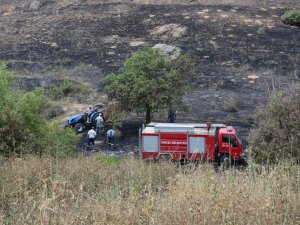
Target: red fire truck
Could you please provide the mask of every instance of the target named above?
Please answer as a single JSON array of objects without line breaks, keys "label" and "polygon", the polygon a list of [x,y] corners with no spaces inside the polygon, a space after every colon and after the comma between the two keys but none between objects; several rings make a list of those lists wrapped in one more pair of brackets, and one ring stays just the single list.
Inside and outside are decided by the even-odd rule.
[{"label": "red fire truck", "polygon": [[181,123],[150,123],[143,128],[140,135],[140,153],[142,159],[159,159],[166,156],[173,160],[196,161],[212,161],[218,163],[225,163],[228,165],[234,163],[232,162],[244,161],[242,146],[233,127],[222,124],[213,124],[209,122],[203,124]]}]

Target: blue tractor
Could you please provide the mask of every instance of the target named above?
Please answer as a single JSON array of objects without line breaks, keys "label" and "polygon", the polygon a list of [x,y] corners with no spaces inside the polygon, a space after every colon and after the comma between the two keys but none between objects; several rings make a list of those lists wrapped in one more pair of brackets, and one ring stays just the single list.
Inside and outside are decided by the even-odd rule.
[{"label": "blue tractor", "polygon": [[103,113],[98,111],[98,109],[96,109],[89,115],[85,114],[87,113],[72,115],[74,116],[69,117],[67,121],[66,122],[66,127],[73,127],[76,133],[80,133],[84,131],[86,129],[88,129],[92,127],[96,127],[96,119],[100,114],[104,120]]}]

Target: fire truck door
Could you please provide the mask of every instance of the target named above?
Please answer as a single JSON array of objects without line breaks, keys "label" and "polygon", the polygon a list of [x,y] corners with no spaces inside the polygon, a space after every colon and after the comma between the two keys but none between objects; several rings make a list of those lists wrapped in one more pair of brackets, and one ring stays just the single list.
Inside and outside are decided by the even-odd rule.
[{"label": "fire truck door", "polygon": [[235,136],[230,134],[222,134],[222,140],[221,149],[220,153],[230,153],[231,155],[235,155],[238,151],[238,144],[237,140]]}]

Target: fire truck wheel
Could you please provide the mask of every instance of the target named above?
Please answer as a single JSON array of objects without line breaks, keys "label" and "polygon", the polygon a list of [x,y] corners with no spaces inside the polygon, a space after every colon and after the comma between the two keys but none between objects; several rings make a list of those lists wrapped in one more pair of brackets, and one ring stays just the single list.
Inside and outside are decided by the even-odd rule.
[{"label": "fire truck wheel", "polygon": [[159,161],[162,162],[170,162],[172,159],[170,154],[163,154],[159,156]]},{"label": "fire truck wheel", "polygon": [[222,155],[220,159],[220,168],[221,170],[225,170],[229,169],[230,165],[231,167],[231,161],[232,163],[231,157],[228,155]]}]

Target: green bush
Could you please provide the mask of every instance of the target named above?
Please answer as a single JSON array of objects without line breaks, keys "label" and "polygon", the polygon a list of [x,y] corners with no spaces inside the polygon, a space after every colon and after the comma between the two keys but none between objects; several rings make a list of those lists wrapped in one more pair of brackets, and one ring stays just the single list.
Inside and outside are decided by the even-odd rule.
[{"label": "green bush", "polygon": [[0,66],[0,92],[1,96],[0,101],[0,154],[6,157],[13,156],[21,156],[28,153],[40,154],[48,154],[60,156],[75,152],[78,141],[78,138],[73,131],[60,127],[58,122],[49,122],[45,117],[45,110],[49,105],[43,89],[40,88],[30,92],[23,92],[13,89],[13,74],[7,70],[2,63]]},{"label": "green bush", "polygon": [[106,110],[105,116],[106,120],[106,124],[108,124],[115,128],[118,127],[122,127],[124,121],[125,121],[127,114],[119,105],[114,102],[111,102],[107,105]]},{"label": "green bush", "polygon": [[47,92],[46,94],[52,99],[55,100],[61,99],[65,97],[78,97],[78,96],[87,94],[91,92],[91,87],[86,84],[82,84],[71,80],[65,80],[62,84],[57,86],[57,85],[52,86]]},{"label": "green bush", "polygon": [[6,106],[10,106],[12,105],[14,101],[13,96],[14,98],[14,95],[12,91],[13,77],[13,73],[7,70],[5,65],[4,64],[0,64],[0,105],[1,108],[0,109]]},{"label": "green bush", "polygon": [[77,153],[77,148],[76,144],[79,140],[79,136],[75,134],[75,133],[72,128],[65,129],[61,127],[58,121],[51,121],[46,123],[46,125],[44,129],[46,135],[44,135],[43,140],[43,144],[45,147],[44,152],[53,156],[64,156],[73,154]]},{"label": "green bush", "polygon": [[45,120],[43,117],[43,112],[45,108],[47,101],[45,101],[45,99],[43,89],[37,89],[35,90],[30,92],[22,93],[19,94],[18,99],[15,103],[14,107],[15,109],[21,116],[24,120],[25,126],[30,132],[35,134],[35,135],[39,136],[43,135],[43,128],[45,125]]},{"label": "green bush", "polygon": [[282,161],[289,160],[300,162],[300,85],[277,93],[272,96],[267,106],[259,109],[256,116],[257,126],[250,131],[249,141],[251,152],[256,162],[274,163]]},{"label": "green bush", "polygon": [[35,137],[35,135],[28,130],[25,125],[25,121],[21,114],[15,112],[6,107],[1,110],[0,119],[0,155],[7,157],[12,156],[21,156],[28,153],[33,153],[34,150],[40,149],[39,143]]},{"label": "green bush", "polygon": [[97,161],[101,162],[101,165],[110,166],[114,165],[118,165],[123,161],[120,159],[112,156],[108,156],[102,153],[98,153],[100,154],[97,154],[96,159]]},{"label": "green bush", "polygon": [[283,23],[294,26],[300,26],[300,9],[294,9],[296,10],[291,10],[286,12],[281,18],[281,19],[283,22]]}]

